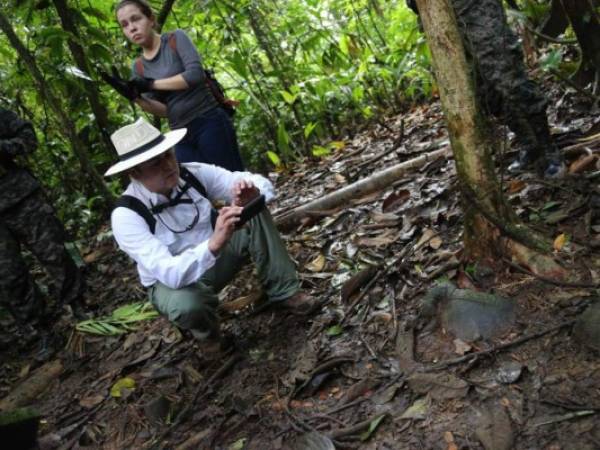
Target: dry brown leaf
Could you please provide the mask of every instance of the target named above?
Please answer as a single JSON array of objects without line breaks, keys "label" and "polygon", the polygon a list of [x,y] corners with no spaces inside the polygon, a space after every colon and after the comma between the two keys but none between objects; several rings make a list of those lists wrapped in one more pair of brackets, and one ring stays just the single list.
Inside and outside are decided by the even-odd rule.
[{"label": "dry brown leaf", "polygon": [[255,305],[259,303],[264,298],[264,293],[261,288],[253,291],[249,294],[244,296],[239,297],[231,301],[220,303],[218,308],[220,311],[224,311],[232,313],[242,310],[247,307],[251,305]]},{"label": "dry brown leaf", "polygon": [[447,444],[449,444],[454,442],[454,438],[452,433],[448,431],[444,433],[444,439]]},{"label": "dry brown leaf", "polygon": [[19,378],[23,378],[27,376],[30,372],[31,365],[29,364],[25,364],[21,369],[19,373]]},{"label": "dry brown leaf", "polygon": [[476,290],[475,286],[465,272],[461,270],[461,271],[458,272],[457,281],[457,286],[461,289],[469,289]]},{"label": "dry brown leaf", "polygon": [[379,224],[385,224],[391,226],[397,226],[397,225],[401,219],[401,217],[395,214],[391,213],[380,213],[373,211],[370,215],[373,221]]},{"label": "dry brown leaf", "polygon": [[346,179],[342,174],[337,173],[334,175],[335,181],[339,184],[346,184],[347,180]]},{"label": "dry brown leaf", "polygon": [[457,338],[453,342],[455,346],[455,353],[459,355],[463,355],[468,352],[472,349],[472,346],[462,340]]},{"label": "dry brown leaf", "polygon": [[342,287],[341,292],[342,303],[347,303],[349,298],[355,293],[361,289],[364,285],[370,281],[376,272],[376,268],[371,266],[357,273],[344,283]]},{"label": "dry brown leaf", "polygon": [[81,406],[87,409],[90,409],[99,404],[103,401],[105,397],[101,395],[97,394],[93,394],[95,395],[90,395],[83,398],[79,401],[80,406]]},{"label": "dry brown leaf", "polygon": [[521,191],[525,188],[527,184],[524,180],[514,180],[509,183],[508,190],[508,194],[513,194],[517,193]]},{"label": "dry brown leaf", "polygon": [[386,246],[390,244],[395,242],[398,238],[398,234],[394,230],[390,229],[386,229],[382,234],[376,237],[372,238],[362,238],[358,239],[357,246],[372,247]]},{"label": "dry brown leaf", "polygon": [[324,269],[326,261],[325,257],[321,252],[315,259],[306,265],[306,269],[312,272],[320,272]]},{"label": "dry brown leaf", "polygon": [[432,230],[428,228],[424,229],[420,239],[419,240],[416,245],[415,248],[416,249],[420,248],[424,243],[429,242],[429,241],[436,233]]},{"label": "dry brown leaf", "polygon": [[359,198],[353,199],[350,201],[352,205],[356,206],[367,203],[371,203],[377,201],[380,197],[381,193],[379,192],[373,192],[375,193],[367,194],[364,196]]},{"label": "dry brown leaf", "polygon": [[384,213],[388,213],[398,209],[405,203],[410,199],[410,191],[406,189],[403,189],[397,192],[392,192],[388,197],[384,199],[382,206],[382,210]]},{"label": "dry brown leaf", "polygon": [[556,237],[553,243],[553,246],[556,251],[561,251],[564,246],[566,241],[566,237],[565,233],[562,233]]},{"label": "dry brown leaf", "polygon": [[580,173],[589,170],[593,169],[598,159],[598,155],[592,154],[590,155],[586,155],[581,157],[571,164],[569,168],[569,173],[572,174]]},{"label": "dry brown leaf", "polygon": [[438,236],[433,236],[429,242],[429,246],[433,249],[435,250],[439,249],[443,242],[441,238]]}]

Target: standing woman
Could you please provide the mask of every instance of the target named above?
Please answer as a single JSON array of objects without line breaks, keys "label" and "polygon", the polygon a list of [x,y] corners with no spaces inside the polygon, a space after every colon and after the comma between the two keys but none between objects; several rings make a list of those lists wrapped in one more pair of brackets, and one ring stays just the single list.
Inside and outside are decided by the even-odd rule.
[{"label": "standing woman", "polygon": [[232,171],[243,171],[244,167],[239,152],[235,130],[230,116],[217,101],[206,82],[206,76],[197,51],[190,39],[183,31],[178,29],[171,33],[159,34],[155,31],[156,20],[151,8],[146,0],[121,0],[116,7],[116,17],[123,32],[128,40],[142,49],[142,55],[134,61],[132,69],[133,77],[132,82],[138,93],[145,93],[135,98],[135,102],[145,111],[160,117],[167,117],[171,129],[187,127],[188,131],[183,140],[175,146],[176,155],[179,162],[201,162],[214,164]]}]

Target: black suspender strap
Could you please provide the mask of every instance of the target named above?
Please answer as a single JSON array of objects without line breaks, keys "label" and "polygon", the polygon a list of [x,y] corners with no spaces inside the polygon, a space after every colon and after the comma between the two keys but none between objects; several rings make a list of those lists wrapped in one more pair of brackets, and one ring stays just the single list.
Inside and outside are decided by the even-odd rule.
[{"label": "black suspender strap", "polygon": [[122,195],[115,203],[115,208],[120,207],[124,207],[132,210],[142,217],[146,222],[152,234],[156,233],[155,232],[156,224],[156,220],[150,210],[145,206],[143,202],[135,197],[128,195]]},{"label": "black suspender strap", "polygon": [[[148,225],[150,231],[154,235],[156,227],[156,219],[153,214],[158,214],[168,207],[181,203],[192,203],[192,199],[181,199],[181,196],[191,187],[195,189],[198,193],[209,200],[206,189],[199,179],[183,166],[180,166],[180,178],[184,180],[185,184],[175,197],[166,203],[153,206],[151,210],[146,207],[143,202],[135,197],[128,195],[123,195],[115,202],[115,208],[120,207],[124,207],[132,210],[142,217]],[[218,212],[215,208],[211,208],[211,224],[214,229]]]}]

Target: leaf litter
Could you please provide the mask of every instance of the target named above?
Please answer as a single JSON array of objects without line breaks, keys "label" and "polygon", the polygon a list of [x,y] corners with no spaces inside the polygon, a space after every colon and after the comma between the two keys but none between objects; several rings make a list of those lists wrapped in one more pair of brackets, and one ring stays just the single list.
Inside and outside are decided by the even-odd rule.
[{"label": "leaf litter", "polygon": [[[454,162],[441,158],[409,174],[382,191],[350,202],[342,208],[313,215],[283,236],[298,267],[304,290],[327,301],[323,310],[304,320],[252,307],[262,295],[249,267],[221,294],[223,331],[235,338],[238,355],[211,359],[186,335],[161,318],[140,321],[115,324],[112,311],[134,299],[142,305],[146,295],[139,286],[135,269],[125,256],[102,241],[89,243],[87,306],[120,330],[91,334],[73,331],[68,347],[57,356],[67,369],[36,397],[35,405],[44,419],[39,433],[49,442],[59,436],[65,448],[319,449],[346,448],[384,449],[441,448],[593,448],[600,440],[596,414],[600,409],[600,361],[584,339],[572,340],[568,326],[512,347],[503,345],[580,316],[598,294],[594,288],[551,285],[497,261],[476,265],[462,259],[462,215]],[[597,283],[600,272],[599,239],[600,213],[593,208],[597,191],[591,165],[582,164],[579,138],[594,127],[593,119],[572,105],[586,101],[554,86],[549,94],[561,99],[550,113],[552,122],[566,123],[556,141],[566,150],[579,176],[550,184],[529,174],[503,175],[507,199],[521,218],[554,240],[555,253],[578,281]],[[439,104],[416,107],[344,140],[339,150],[323,158],[299,162],[290,173],[278,174],[279,203],[272,212],[274,216],[393,164],[449,145]],[[439,328],[423,328],[419,322],[419,302],[436,280],[448,280],[463,288],[498,293],[519,304],[518,324],[492,340],[465,341]],[[4,396],[15,389],[30,355],[7,353],[1,372],[0,394]],[[147,405],[169,405],[167,417],[156,422]],[[594,139],[583,142],[596,153],[600,144]],[[402,123],[403,141],[396,142]]]}]

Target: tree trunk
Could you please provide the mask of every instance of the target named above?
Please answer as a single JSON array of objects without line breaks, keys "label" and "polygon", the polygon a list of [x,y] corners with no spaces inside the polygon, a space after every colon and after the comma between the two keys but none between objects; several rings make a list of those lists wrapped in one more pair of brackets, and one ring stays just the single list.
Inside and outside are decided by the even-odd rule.
[{"label": "tree trunk", "polygon": [[[445,115],[463,198],[464,218],[465,227],[464,234],[465,256],[471,260],[483,259],[493,261],[503,254],[509,253],[512,257],[514,246],[504,240],[505,235],[541,251],[549,251],[549,242],[539,237],[519,223],[517,217],[506,203],[494,170],[492,155],[494,145],[490,137],[489,126],[481,111],[476,94],[472,71],[468,64],[453,10],[448,0],[416,0],[427,40],[432,54],[432,62]],[[549,270],[558,272],[557,266],[550,263]],[[542,271],[549,273],[546,266]]]},{"label": "tree trunk", "polygon": [[[95,83],[83,83],[90,106],[98,124],[105,146],[108,155],[113,155],[113,147],[110,138],[110,125],[108,117],[108,112],[104,105],[100,100],[99,91]],[[71,16],[66,0],[52,0],[57,11],[61,21],[63,29],[79,39],[79,32]],[[89,64],[83,48],[78,42],[70,38],[67,43],[77,67],[85,73],[91,73]]]},{"label": "tree trunk", "polygon": [[175,2],[175,0],[166,0],[163,4],[157,16],[157,31],[160,33],[170,13]]},{"label": "tree trunk", "polygon": [[32,77],[37,85],[40,96],[45,99],[48,105],[55,115],[59,123],[59,129],[63,130],[68,140],[70,141],[73,152],[79,160],[83,173],[87,175],[89,180],[95,191],[101,195],[105,200],[108,207],[112,206],[114,197],[95,168],[90,160],[84,144],[78,136],[75,125],[64,110],[60,102],[47,84],[36,63],[34,58],[18,37],[4,14],[0,11],[0,28],[6,35],[9,41],[28,69]]},{"label": "tree trunk", "polygon": [[582,55],[579,68],[574,78],[577,83],[583,86],[593,81],[600,73],[600,22],[591,0],[561,0],[562,4],[574,31],[580,46]]}]

